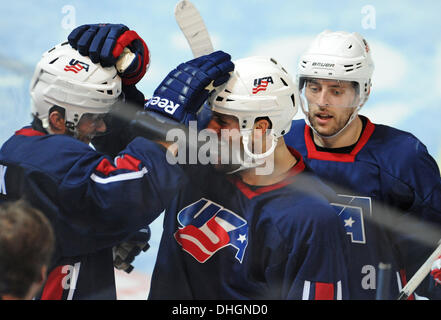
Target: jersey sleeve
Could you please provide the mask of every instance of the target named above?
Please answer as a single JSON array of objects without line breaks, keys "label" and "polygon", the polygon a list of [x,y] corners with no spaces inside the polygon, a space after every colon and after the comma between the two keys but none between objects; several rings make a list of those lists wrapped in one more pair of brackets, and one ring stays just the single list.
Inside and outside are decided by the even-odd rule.
[{"label": "jersey sleeve", "polygon": [[91,151],[77,160],[69,171],[63,178],[58,189],[59,214],[56,218],[57,230],[62,230],[63,234],[58,240],[62,242],[63,255],[76,255],[94,251],[114,245],[130,234],[146,226],[159,216],[185,182],[185,178],[179,166],[167,164],[165,151],[161,146],[142,138],[135,138],[114,160],[101,154]]},{"label": "jersey sleeve", "polygon": [[[265,275],[271,287],[280,288],[280,295],[282,299],[306,300],[340,300],[349,298],[349,293],[347,275],[347,267],[348,261],[347,244],[344,231],[336,213],[328,204],[314,204],[314,200],[305,202],[303,206],[291,207],[291,210],[301,210],[303,214],[294,221],[279,221],[274,226],[272,243],[278,243],[278,248],[272,247],[271,262],[266,269]],[[294,212],[286,212],[292,215]]]},{"label": "jersey sleeve", "polygon": [[381,156],[380,164],[382,165],[380,178],[382,183],[383,191],[383,197],[387,203],[393,205],[394,207],[407,212],[419,218],[439,224],[441,224],[441,181],[440,172],[436,162],[428,152],[426,146],[413,136],[409,134],[405,136],[399,136],[400,139],[396,142],[393,148]]},{"label": "jersey sleeve", "polygon": [[[393,158],[392,165],[384,165],[381,176],[382,186],[384,191],[383,197],[399,216],[396,224],[399,230],[405,231],[395,233],[394,240],[402,256],[408,279],[414,274],[430,255],[436,246],[437,239],[433,239],[433,246],[420,241],[418,235],[422,235],[424,228],[420,223],[428,223],[438,229],[441,225],[441,182],[440,173],[437,163],[428,152],[426,146],[411,135],[407,135],[398,146],[401,151],[399,157]],[[432,296],[435,291],[438,300],[440,295],[435,290],[428,292],[423,284],[418,288],[417,293],[424,296]],[[413,221],[410,226],[407,217]]]},{"label": "jersey sleeve", "polygon": [[441,178],[439,169],[435,161],[428,152],[426,148],[423,144],[419,143],[418,145],[416,158],[409,177],[409,181],[414,190],[415,196],[410,211],[415,212],[417,215],[419,212],[424,220],[435,223],[441,226]]}]

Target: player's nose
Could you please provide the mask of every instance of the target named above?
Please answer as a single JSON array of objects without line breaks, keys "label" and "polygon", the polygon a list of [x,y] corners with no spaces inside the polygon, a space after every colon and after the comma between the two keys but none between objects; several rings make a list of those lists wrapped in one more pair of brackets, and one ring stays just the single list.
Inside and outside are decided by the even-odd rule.
[{"label": "player's nose", "polygon": [[217,134],[220,134],[221,127],[215,120],[211,119],[207,125],[206,129],[213,132]]},{"label": "player's nose", "polygon": [[329,99],[329,95],[326,90],[322,90],[317,98],[317,104],[321,107],[326,107],[330,105]]},{"label": "player's nose", "polygon": [[103,133],[107,131],[107,127],[105,121],[101,119],[97,121],[95,125],[96,125],[96,129],[95,127],[96,132],[98,132]]}]

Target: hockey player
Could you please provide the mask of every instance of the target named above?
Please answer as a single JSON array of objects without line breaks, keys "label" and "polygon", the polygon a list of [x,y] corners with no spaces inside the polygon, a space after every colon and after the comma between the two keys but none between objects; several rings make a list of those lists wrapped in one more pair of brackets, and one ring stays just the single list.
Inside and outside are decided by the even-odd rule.
[{"label": "hockey player", "polygon": [[37,66],[30,86],[33,120],[32,124],[17,131],[0,149],[0,174],[1,184],[0,201],[8,201],[23,198],[46,214],[53,226],[56,238],[56,248],[49,270],[49,275],[41,294],[41,299],[116,299],[112,247],[146,226],[160,214],[184,181],[179,167],[151,160],[156,157],[165,157],[165,149],[143,138],[135,138],[114,160],[96,151],[88,145],[96,134],[104,133],[107,128],[102,118],[122,96],[121,79],[114,66],[104,68],[81,55],[68,44],[63,43],[45,53]]},{"label": "hockey player", "polygon": [[[145,76],[150,64],[150,52],[146,44],[138,34],[123,24],[90,24],[77,27],[68,36],[69,43],[83,56],[88,55],[93,63],[100,63],[102,67],[115,66],[121,78],[122,95],[125,103],[115,104],[112,108],[112,113],[107,113],[101,118],[106,127],[105,132],[94,136],[90,143],[94,149],[113,158],[134,138],[129,129],[129,119],[133,118],[136,112],[143,110],[144,102],[144,95],[136,88],[136,84]],[[129,272],[133,269],[131,263],[142,250],[146,251],[148,247],[146,243],[150,237],[150,230],[147,226],[113,248],[114,264],[117,269]],[[124,112],[126,118],[117,117],[112,114]],[[126,107],[129,103],[130,108]]]},{"label": "hockey player", "polygon": [[380,262],[392,264],[393,274],[386,299],[396,299],[400,289],[429,255],[430,251],[410,251],[410,242],[405,241],[406,235],[396,235],[380,225],[368,221],[370,216],[388,214],[376,208],[377,204],[387,205],[408,215],[436,223],[441,223],[441,183],[439,169],[423,144],[411,134],[385,125],[373,124],[367,117],[357,114],[368,99],[371,91],[371,79],[374,68],[369,45],[365,39],[357,33],[323,31],[317,36],[299,62],[298,77],[305,120],[293,121],[293,129],[285,137],[287,144],[299,150],[313,170],[324,180],[338,187],[340,200],[334,205],[340,209],[340,215],[351,243],[352,262],[350,266],[351,299],[376,299],[378,266]]},{"label": "hockey player", "polygon": [[[149,299],[347,299],[344,232],[337,216],[324,195],[329,191],[316,178],[310,177],[300,154],[284,145],[283,135],[288,132],[299,102],[296,87],[289,74],[273,59],[262,57],[251,57],[235,61],[235,71],[222,90],[217,90],[209,99],[213,114],[207,128],[221,139],[225,131],[229,133],[227,141],[239,140],[239,149],[232,147],[233,159],[244,159],[245,154],[251,158],[249,162],[226,162],[229,171],[235,163],[234,174],[224,175],[221,162],[216,167],[196,165],[183,166],[192,182],[192,188],[186,188],[168,208],[164,223],[164,230],[153,275]],[[169,74],[146,105],[146,110],[157,112],[180,121],[194,117],[197,110],[190,97],[172,114],[152,102],[159,98],[179,103],[179,96],[205,96],[192,87],[199,74],[211,62],[200,63],[200,58],[180,66]],[[265,161],[272,161],[271,171],[258,174]],[[264,90],[252,90],[262,85]]]}]

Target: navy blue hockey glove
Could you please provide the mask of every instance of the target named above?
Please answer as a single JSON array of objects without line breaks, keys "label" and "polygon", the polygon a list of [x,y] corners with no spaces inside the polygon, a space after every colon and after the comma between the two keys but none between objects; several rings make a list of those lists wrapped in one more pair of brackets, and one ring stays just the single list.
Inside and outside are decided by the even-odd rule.
[{"label": "navy blue hockey glove", "polygon": [[212,92],[219,86],[228,81],[230,74],[234,69],[234,65],[229,54],[222,51],[217,51],[208,55],[205,55],[181,64],[175,69],[171,71],[156,89],[152,98],[147,101],[144,108],[148,111],[154,111],[173,119],[178,122],[186,124],[191,120],[196,120],[196,114]]},{"label": "navy blue hockey glove", "polygon": [[208,103],[204,103],[204,104],[200,110],[197,115],[197,127],[198,131],[199,131],[206,128],[209,122],[211,121],[213,112],[209,104]]},{"label": "navy blue hockey glove", "polygon": [[135,257],[139,255],[143,250],[143,252],[147,251],[150,247],[148,243],[151,235],[149,226],[148,228],[142,229],[130,237],[126,240],[113,248],[113,255],[114,267],[119,270],[122,270],[128,273],[132,271],[134,267],[131,263],[134,261]]},{"label": "navy blue hockey glove", "polygon": [[[79,53],[85,56],[89,56],[93,63],[99,63],[104,67],[116,66],[124,85],[130,85],[135,84],[140,81],[145,74],[149,66],[150,60],[150,54],[147,46],[142,38],[134,31],[122,24],[87,24],[78,27],[71,32],[68,37],[68,41],[72,47],[79,51]],[[123,54],[122,59],[117,59]]]}]

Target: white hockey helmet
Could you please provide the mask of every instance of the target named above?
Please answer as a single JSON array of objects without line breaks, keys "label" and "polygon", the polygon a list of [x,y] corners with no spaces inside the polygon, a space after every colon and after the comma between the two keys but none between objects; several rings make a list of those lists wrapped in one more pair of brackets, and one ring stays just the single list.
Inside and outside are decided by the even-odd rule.
[{"label": "white hockey helmet", "polygon": [[78,123],[82,115],[86,113],[101,114],[109,112],[111,107],[122,93],[121,80],[115,67],[104,68],[98,64],[94,64],[87,56],[82,56],[66,42],[58,45],[45,53],[37,65],[30,85],[31,103],[31,113],[41,120],[44,128],[48,128],[49,123],[48,118],[50,109],[54,106],[64,107],[66,126],[72,131]]},{"label": "white hockey helmet", "polygon": [[374,69],[374,64],[371,57],[370,48],[366,40],[358,33],[350,33],[342,31],[334,32],[325,30],[316,37],[306,52],[299,60],[297,76],[299,81],[300,89],[302,88],[306,78],[315,78],[356,82],[359,88],[359,100],[361,107],[368,99],[371,87],[371,80]]},{"label": "white hockey helmet", "polygon": [[[283,67],[274,58],[259,56],[254,56],[234,61],[235,70],[223,89],[211,96],[209,100],[209,104],[214,112],[235,116],[239,122],[240,133],[243,137],[243,142],[246,154],[255,159],[264,158],[273,152],[276,146],[277,139],[287,133],[290,129],[293,118],[297,112],[300,101],[297,84]],[[252,153],[247,146],[256,119],[267,117],[271,123],[272,146],[267,152],[257,155]]]}]

